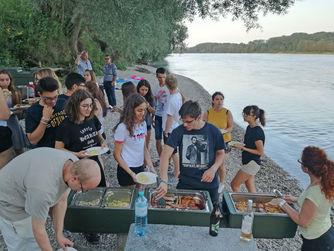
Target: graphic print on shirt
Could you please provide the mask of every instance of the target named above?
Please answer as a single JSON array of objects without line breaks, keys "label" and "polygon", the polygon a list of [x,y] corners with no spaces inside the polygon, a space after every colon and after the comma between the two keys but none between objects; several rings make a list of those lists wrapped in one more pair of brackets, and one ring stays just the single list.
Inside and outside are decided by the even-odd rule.
[{"label": "graphic print on shirt", "polygon": [[168,95],[165,90],[161,89],[163,90],[159,90],[156,96],[158,101],[157,104],[158,108],[156,109],[163,110],[164,110],[164,106],[167,102],[168,100]]},{"label": "graphic print on shirt", "polygon": [[64,110],[61,110],[63,111],[53,113],[48,123],[47,128],[51,128],[50,127],[54,128],[59,126],[63,121],[66,117],[66,114]]},{"label": "graphic print on shirt", "polygon": [[209,161],[209,140],[206,135],[183,135],[183,141],[182,139],[183,144],[182,163],[183,167],[188,167],[201,169],[205,169],[208,167]]}]

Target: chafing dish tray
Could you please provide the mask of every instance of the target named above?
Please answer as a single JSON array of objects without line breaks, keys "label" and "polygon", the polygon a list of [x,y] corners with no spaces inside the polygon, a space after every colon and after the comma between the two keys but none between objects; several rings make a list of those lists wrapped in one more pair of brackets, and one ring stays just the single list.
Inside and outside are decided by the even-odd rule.
[{"label": "chafing dish tray", "polygon": [[107,189],[103,198],[102,205],[102,207],[107,208],[130,208],[131,198],[132,200],[132,194],[130,190],[123,190],[125,189],[115,191],[115,189]]},{"label": "chafing dish tray", "polygon": [[210,196],[207,191],[191,190],[169,190],[166,197],[164,197],[165,201],[165,206],[158,206],[155,198],[156,190],[151,188],[145,189],[145,195],[148,200],[148,222],[152,224],[167,224],[182,225],[203,226],[207,226],[209,223],[210,214],[213,208]]},{"label": "chafing dish tray", "polygon": [[93,207],[97,208],[100,207],[102,198],[104,194],[105,190],[104,188],[97,188],[89,190],[87,192],[83,193],[80,191],[76,192],[73,196],[73,198],[70,204],[70,206],[75,207]]},{"label": "chafing dish tray", "polygon": [[240,211],[240,202],[247,202],[251,198],[253,201],[254,221],[253,224],[253,236],[256,238],[293,238],[296,232],[297,226],[291,219],[288,215],[281,211],[279,213],[274,211],[279,209],[273,210],[267,203],[277,196],[273,194],[253,193],[231,193],[225,192],[223,195],[223,207],[224,215],[226,218],[225,220],[227,227],[234,228],[241,228],[242,219],[244,212]]},{"label": "chafing dish tray", "polygon": [[64,225],[66,229],[74,232],[97,233],[127,233],[130,225],[134,220],[134,206],[137,189],[118,188],[97,188],[90,190],[85,193],[71,191],[68,200],[68,206],[65,217]]}]

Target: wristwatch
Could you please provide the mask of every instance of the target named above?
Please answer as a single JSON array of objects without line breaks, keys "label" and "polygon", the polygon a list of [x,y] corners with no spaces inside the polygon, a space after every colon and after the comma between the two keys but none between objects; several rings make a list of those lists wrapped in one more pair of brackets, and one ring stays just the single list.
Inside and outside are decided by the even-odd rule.
[{"label": "wristwatch", "polygon": [[279,203],[279,207],[282,208],[287,202],[284,200],[283,200]]}]

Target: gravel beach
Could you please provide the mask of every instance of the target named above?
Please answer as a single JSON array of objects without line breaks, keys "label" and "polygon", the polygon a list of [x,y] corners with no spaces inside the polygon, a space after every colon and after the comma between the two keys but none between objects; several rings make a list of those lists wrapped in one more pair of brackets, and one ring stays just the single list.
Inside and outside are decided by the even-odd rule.
[{"label": "gravel beach", "polygon": [[[298,196],[302,190],[299,186],[297,181],[293,178],[279,166],[266,156],[262,157],[263,163],[262,168],[256,176],[256,187],[258,192],[271,192],[274,188],[278,189],[284,194],[288,193]],[[191,99],[199,102],[202,108],[202,112],[206,111],[209,107],[211,103],[211,98],[208,92],[196,82],[183,76],[176,75],[179,82],[179,89],[187,100]],[[114,234],[101,234],[100,244],[96,245],[89,244],[85,239],[82,234],[76,233],[69,233],[69,239],[73,240],[78,250],[122,250],[117,245],[119,239],[124,241],[126,236],[117,236]],[[301,246],[301,239],[297,233],[294,238],[276,240],[272,239],[256,239],[256,243],[259,250],[299,250]],[[155,68],[147,66],[136,66],[130,67],[125,71],[119,71],[119,77],[125,79],[129,78],[134,75],[147,79],[151,84],[154,89],[158,83],[155,77]],[[241,166],[241,151],[237,150],[232,150],[227,159],[226,164],[227,173],[225,183],[225,191],[231,191],[229,184],[234,176]],[[116,176],[116,168],[117,164],[111,153],[102,156],[105,163],[105,170],[106,176],[110,183],[110,186],[119,187]],[[113,129],[119,119],[119,113],[109,111],[105,120],[105,130],[109,147],[113,149]],[[232,134],[232,140],[243,141],[244,130],[234,123]],[[56,242],[54,232],[49,219],[47,222],[47,229],[53,246],[56,251],[59,248]],[[154,162],[158,157],[155,147],[154,132],[152,131],[150,146],[151,157]],[[116,90],[117,104],[118,107],[122,106],[122,95],[120,90]],[[0,234],[0,249],[6,250],[4,242]],[[242,192],[247,190],[242,185]]]}]

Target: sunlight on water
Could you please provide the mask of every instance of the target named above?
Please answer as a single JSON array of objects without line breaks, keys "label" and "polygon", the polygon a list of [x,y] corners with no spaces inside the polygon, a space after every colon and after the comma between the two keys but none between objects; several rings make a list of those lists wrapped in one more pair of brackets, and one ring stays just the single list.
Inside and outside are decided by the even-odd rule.
[{"label": "sunlight on water", "polygon": [[300,170],[300,166],[297,162],[303,148],[308,145],[314,145],[325,149],[330,158],[334,160],[334,55],[299,55],[277,54],[173,54],[167,57],[170,71],[174,73],[183,75],[198,81],[210,94],[218,90],[223,92],[225,96],[225,104],[232,112],[237,123],[245,128],[246,124],[242,121],[241,113],[244,106],[251,104],[255,104],[266,111],[267,126],[265,128],[266,138],[265,153],[293,176],[297,178],[304,188],[308,183],[307,176]]}]

